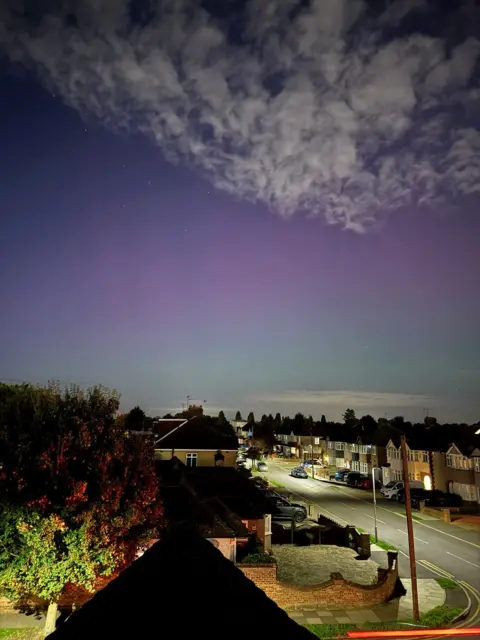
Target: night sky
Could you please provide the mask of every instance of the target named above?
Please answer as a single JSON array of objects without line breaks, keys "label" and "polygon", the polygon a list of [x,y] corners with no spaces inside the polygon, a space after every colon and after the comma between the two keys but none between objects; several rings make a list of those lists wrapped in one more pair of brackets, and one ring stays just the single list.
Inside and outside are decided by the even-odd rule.
[{"label": "night sky", "polygon": [[[9,381],[101,383],[120,390],[124,410],[138,404],[152,416],[180,407],[188,395],[211,411],[302,412],[337,420],[348,406],[363,414],[422,420],[427,409],[441,421],[479,421],[480,353],[480,18],[475,2],[323,0],[299,3],[292,0],[207,3],[185,0],[128,3],[118,0],[25,3],[27,10],[12,12],[23,3],[2,1],[0,11],[0,121],[0,380]],[[57,4],[70,7],[57,14],[48,11]]]}]

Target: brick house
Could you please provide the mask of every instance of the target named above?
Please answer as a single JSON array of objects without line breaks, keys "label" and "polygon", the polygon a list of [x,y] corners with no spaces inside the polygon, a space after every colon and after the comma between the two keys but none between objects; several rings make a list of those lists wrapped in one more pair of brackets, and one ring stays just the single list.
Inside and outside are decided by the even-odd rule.
[{"label": "brick house", "polygon": [[[410,481],[423,481],[427,490],[433,489],[433,476],[430,447],[425,441],[421,443],[413,441],[409,438],[407,441],[407,455],[408,477]],[[399,481],[403,480],[403,470],[400,439],[390,439],[386,448],[386,462],[390,465],[383,468],[383,480],[385,484],[391,481]]]},{"label": "brick house", "polygon": [[460,495],[466,503],[480,504],[480,439],[476,436],[471,443],[452,443],[445,452],[434,452],[433,457],[433,475],[435,488]]},{"label": "brick house", "polygon": [[222,433],[213,426],[209,424],[200,416],[185,420],[184,419],[159,421],[156,430],[154,447],[156,460],[167,460],[175,457],[188,467],[213,467],[217,466],[236,467],[236,462],[238,447],[238,440],[236,436]]}]

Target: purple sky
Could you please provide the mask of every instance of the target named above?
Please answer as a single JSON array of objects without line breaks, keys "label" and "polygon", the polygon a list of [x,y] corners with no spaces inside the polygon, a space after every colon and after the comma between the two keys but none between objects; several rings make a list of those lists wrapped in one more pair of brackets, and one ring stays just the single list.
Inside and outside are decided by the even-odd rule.
[{"label": "purple sky", "polygon": [[280,216],[271,202],[257,204],[196,174],[183,163],[170,164],[150,138],[137,131],[118,133],[68,107],[54,89],[45,90],[32,74],[10,64],[0,77],[0,294],[1,298],[0,379],[43,382],[51,378],[87,385],[99,382],[120,390],[125,410],[138,403],[152,416],[179,407],[189,394],[195,402],[205,400],[211,411],[305,413],[337,420],[347,407],[377,416],[402,414],[409,419],[423,420],[425,409],[445,421],[478,421],[478,391],[480,383],[480,318],[479,201],[474,195],[420,208],[404,205],[387,213],[379,204],[379,225],[362,234],[341,228],[349,224],[327,225],[321,216]]}]

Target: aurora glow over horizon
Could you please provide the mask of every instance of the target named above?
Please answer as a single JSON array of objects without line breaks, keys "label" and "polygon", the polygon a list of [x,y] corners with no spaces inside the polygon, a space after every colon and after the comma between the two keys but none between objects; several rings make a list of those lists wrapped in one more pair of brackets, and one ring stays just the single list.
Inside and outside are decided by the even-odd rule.
[{"label": "aurora glow over horizon", "polygon": [[[480,189],[480,38],[478,13],[438,13],[430,22],[426,2],[397,2],[372,25],[358,0],[323,1],[323,32],[311,35],[318,1],[309,4],[309,22],[281,11],[258,18],[256,31],[247,28],[242,47],[236,32],[223,42],[218,37],[225,16],[194,15],[193,24],[180,22],[181,11],[194,0],[157,1],[173,12],[165,23],[202,33],[203,58],[190,50],[189,57],[223,74],[229,94],[195,68],[196,85],[185,71],[177,103],[141,76],[154,63],[133,70],[124,52],[139,54],[162,26],[152,19],[133,34],[122,31],[120,16],[83,15],[75,28],[82,34],[95,27],[98,46],[109,24],[119,52],[114,72],[102,62],[105,90],[96,109],[98,57],[77,45],[75,63],[61,55],[73,41],[66,29],[52,45],[50,29],[33,30],[13,22],[0,36],[0,296],[1,302],[0,379],[44,382],[50,378],[87,385],[100,382],[121,391],[124,409],[138,404],[153,416],[179,407],[189,394],[194,402],[206,399],[209,410],[303,413],[337,419],[349,405],[360,415],[404,415],[407,419],[422,420],[426,408],[441,421],[477,421],[480,378],[480,260],[478,256]],[[325,53],[307,50],[319,41],[336,54],[338,73],[332,87],[312,81],[311,69]],[[260,69],[251,51],[264,46],[266,69]],[[285,34],[273,63],[273,33]],[[176,112],[175,130],[156,116]],[[261,3],[250,0],[243,5],[258,17]],[[89,1],[83,7],[108,7],[112,0]],[[360,43],[356,52],[348,48],[352,32]],[[355,21],[339,8],[358,10]],[[366,43],[380,55],[374,65]],[[169,40],[164,50],[173,56],[175,42]],[[371,42],[380,23],[383,39]],[[232,70],[237,69],[237,88],[231,86]],[[242,3],[232,2],[230,21]],[[388,64],[396,73],[388,86]]]}]

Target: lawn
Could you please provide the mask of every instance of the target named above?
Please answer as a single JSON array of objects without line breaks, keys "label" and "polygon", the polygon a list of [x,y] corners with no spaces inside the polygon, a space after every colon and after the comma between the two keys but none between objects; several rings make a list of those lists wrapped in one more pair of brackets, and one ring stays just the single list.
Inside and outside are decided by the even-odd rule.
[{"label": "lawn", "polygon": [[0,640],[6,639],[8,638],[14,640],[38,640],[41,636],[41,630],[37,628],[0,628]]},{"label": "lawn", "polygon": [[[382,549],[386,551],[390,550],[395,551],[397,551],[397,548],[389,543],[380,539],[379,538],[376,542],[374,536],[370,534],[370,540],[371,544],[375,544]],[[368,533],[367,531],[361,528],[357,527],[357,531],[361,533]]]},{"label": "lawn", "polygon": [[[309,631],[319,638],[333,638],[345,636],[347,632],[355,630],[375,631],[400,630],[413,625],[413,620],[405,620],[380,623],[367,623],[357,626],[353,624],[321,625],[323,624],[304,625]],[[418,627],[439,628],[448,627],[453,620],[462,612],[462,608],[453,608],[446,605],[441,605],[426,614],[422,615]]]},{"label": "lawn", "polygon": [[437,583],[444,589],[457,589],[459,588],[457,582],[449,578],[436,578]]},{"label": "lawn", "polygon": [[271,480],[267,481],[273,486],[277,487],[275,488],[284,489],[285,487],[285,486],[275,481]]}]

